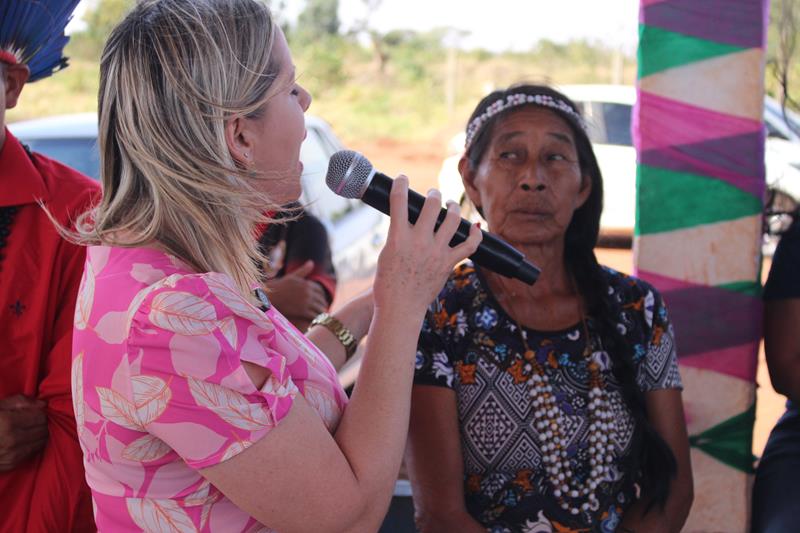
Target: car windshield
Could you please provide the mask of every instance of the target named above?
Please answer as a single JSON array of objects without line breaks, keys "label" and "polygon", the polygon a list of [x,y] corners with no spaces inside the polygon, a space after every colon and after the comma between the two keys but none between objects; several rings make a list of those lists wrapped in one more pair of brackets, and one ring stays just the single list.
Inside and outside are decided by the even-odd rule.
[{"label": "car windshield", "polygon": [[631,126],[632,106],[627,104],[597,101],[576,101],[575,103],[586,120],[588,127],[588,134],[593,144],[604,144],[609,145],[632,146]]},{"label": "car windshield", "polygon": [[34,151],[56,160],[79,171],[84,174],[95,179],[99,179],[99,156],[95,138],[63,138],[27,139],[20,140]]},{"label": "car windshield", "polygon": [[631,127],[631,119],[632,109],[629,105],[613,103],[602,103],[602,109],[603,121],[605,125],[606,143],[608,144],[632,146]]}]

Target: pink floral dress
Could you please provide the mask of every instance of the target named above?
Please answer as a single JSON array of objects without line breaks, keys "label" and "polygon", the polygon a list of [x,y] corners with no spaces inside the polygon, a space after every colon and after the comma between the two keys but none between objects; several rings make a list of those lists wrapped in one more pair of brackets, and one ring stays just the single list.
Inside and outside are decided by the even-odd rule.
[{"label": "pink floral dress", "polygon": [[[216,531],[245,532],[270,530],[238,508],[196,471],[228,460],[264,436],[286,416],[298,391],[312,405],[332,433],[346,405],[346,396],[328,359],[272,307],[265,313],[238,292],[229,276],[216,273],[196,274],[174,257],[155,250],[90,247],[76,307],[73,348],[72,387],[75,414],[98,530],[111,532],[154,531]],[[245,360],[272,371],[262,389],[256,389],[240,362]]]}]

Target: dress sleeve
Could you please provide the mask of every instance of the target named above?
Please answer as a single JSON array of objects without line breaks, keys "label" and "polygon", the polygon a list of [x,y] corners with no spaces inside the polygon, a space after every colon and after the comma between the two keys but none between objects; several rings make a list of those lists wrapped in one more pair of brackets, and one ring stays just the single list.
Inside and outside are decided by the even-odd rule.
[{"label": "dress sleeve", "polygon": [[446,341],[446,335],[445,326],[448,322],[448,311],[445,306],[445,299],[440,297],[431,307],[427,313],[423,323],[418,342],[416,358],[414,383],[420,385],[432,385],[450,388],[454,388],[455,365]]},{"label": "dress sleeve", "polygon": [[[130,381],[127,396],[134,410],[130,417],[148,434],[138,448],[150,460],[155,455],[173,450],[189,465],[195,468],[204,468],[221,462],[239,453],[264,436],[288,414],[297,391],[286,367],[286,358],[269,348],[275,332],[268,318],[238,293],[225,277],[203,276],[185,276],[171,286],[161,287],[147,294],[133,317],[128,339]],[[269,377],[260,389],[256,388],[241,364],[244,359],[269,370]]]},{"label": "dress sleeve", "polygon": [[674,332],[666,307],[660,295],[653,288],[647,288],[644,298],[644,318],[649,330],[649,337],[645,345],[635,347],[635,356],[638,360],[637,383],[643,392],[647,392],[665,389],[679,389],[683,388],[678,366],[677,353]]}]

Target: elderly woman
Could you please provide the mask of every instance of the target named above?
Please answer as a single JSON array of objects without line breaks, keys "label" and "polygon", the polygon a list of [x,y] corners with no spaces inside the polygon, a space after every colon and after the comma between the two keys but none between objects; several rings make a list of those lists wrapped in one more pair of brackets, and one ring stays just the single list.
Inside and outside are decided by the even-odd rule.
[{"label": "elderly woman", "polygon": [[492,93],[481,101],[467,124],[466,150],[458,165],[469,198],[494,232],[522,251],[541,268],[542,275],[533,287],[465,263],[455,269],[425,320],[419,341],[407,456],[418,524],[424,532],[480,532],[617,531],[680,531],[692,501],[692,482],[673,332],[661,296],[647,283],[598,265],[593,249],[597,241],[602,202],[602,178],[581,118],[572,101],[548,87],[523,85]]},{"label": "elderly woman", "polygon": [[[415,227],[407,220],[407,178],[398,178],[392,191],[390,235],[381,256],[373,290],[303,336],[270,303],[258,287],[260,257],[254,231],[266,212],[296,200],[300,193],[300,147],[305,135],[304,116],[312,98],[297,82],[286,40],[263,3],[253,0],[142,0],[112,33],[102,56],[99,106],[103,201],[78,221],[79,238],[90,244],[75,317],[72,387],[78,430],[99,531],[239,531],[324,532],[377,530],[390,500],[405,443],[417,336],[426,310],[455,264],[475,251],[481,234],[475,227],[467,241],[453,248],[448,245],[460,218],[453,206],[438,231],[434,231],[441,201],[430,194]],[[360,378],[349,405],[334,370],[369,327],[370,334]]]}]

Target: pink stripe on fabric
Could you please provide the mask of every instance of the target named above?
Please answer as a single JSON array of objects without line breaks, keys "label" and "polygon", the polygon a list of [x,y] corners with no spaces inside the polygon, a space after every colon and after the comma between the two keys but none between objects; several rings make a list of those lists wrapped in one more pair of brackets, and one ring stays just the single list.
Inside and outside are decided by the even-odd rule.
[{"label": "pink stripe on fabric", "polygon": [[668,0],[641,0],[640,5],[638,18],[639,24],[645,24],[645,9],[649,6],[670,1]]},{"label": "pink stripe on fabric", "polygon": [[[753,355],[758,352],[759,342],[755,342],[689,356],[680,357],[679,363],[690,367],[712,371],[741,379],[747,382],[755,382],[758,358]],[[678,344],[678,352],[680,356],[680,336],[676,332],[676,337]]]},{"label": "pink stripe on fabric", "polygon": [[727,115],[659,96],[640,90],[633,116],[633,125],[634,143],[639,151],[658,149],[677,145],[692,144],[719,138],[763,131],[763,124],[758,121]]},{"label": "pink stripe on fabric", "polygon": [[681,280],[646,270],[642,270],[638,268],[638,265],[634,265],[634,276],[647,281],[655,286],[661,292],[665,292],[698,287],[702,287],[705,285],[701,285]]}]

